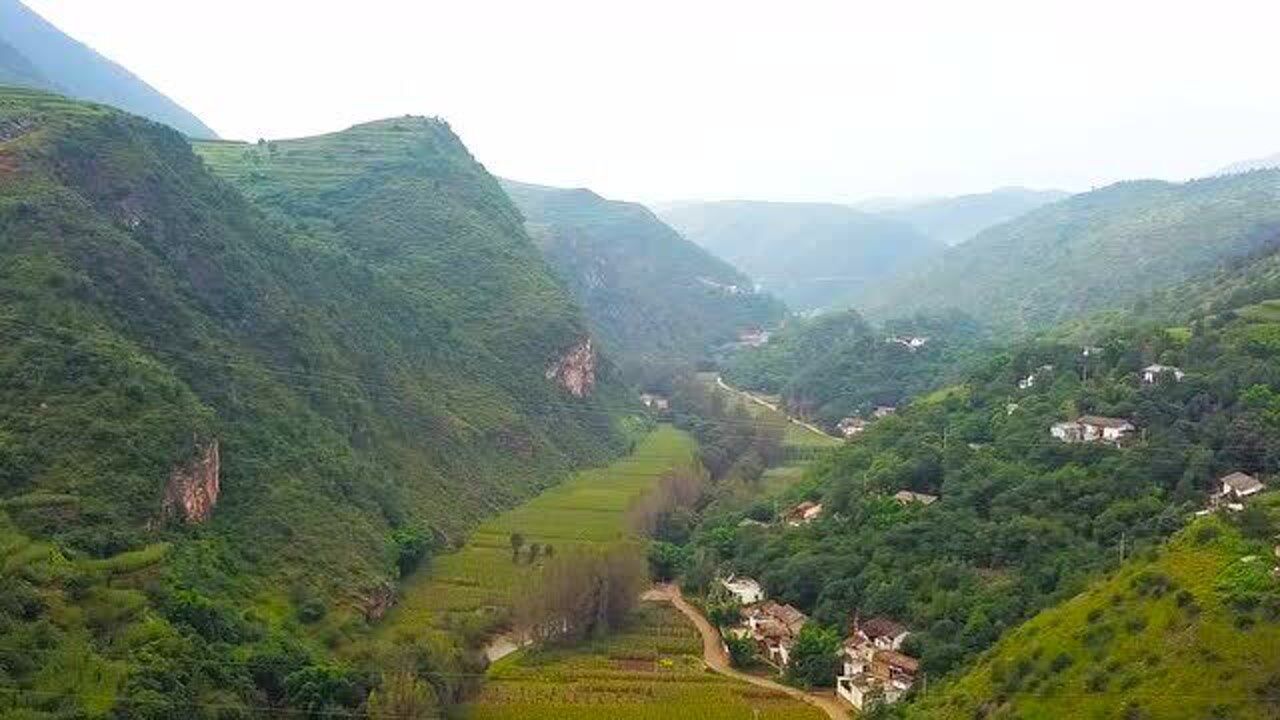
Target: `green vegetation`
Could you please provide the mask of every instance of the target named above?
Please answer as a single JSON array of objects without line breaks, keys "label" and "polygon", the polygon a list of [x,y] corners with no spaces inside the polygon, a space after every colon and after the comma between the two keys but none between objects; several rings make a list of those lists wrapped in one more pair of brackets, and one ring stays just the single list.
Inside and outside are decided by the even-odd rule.
[{"label": "green vegetation", "polygon": [[[1280,224],[1278,170],[1206,178],[1178,185],[1150,180],[1120,183],[1042,207],[1008,223],[990,229],[947,252],[927,269],[895,280],[892,287],[866,305],[873,316],[890,317],[925,308],[956,308],[981,317],[995,329],[1018,332],[1043,329],[1054,323],[1109,308],[1122,308],[1156,291],[1212,272],[1224,265],[1275,249],[1274,239]],[[1176,297],[1169,302],[1185,307]]]},{"label": "green vegetation", "polygon": [[676,610],[665,604],[646,603],[634,613],[622,630],[583,646],[518,653],[495,664],[478,699],[467,708],[466,718],[477,720],[556,718],[570,720],[607,716],[619,720],[643,720],[684,716],[713,720],[748,717],[778,720],[823,718],[821,711],[779,692],[764,689],[704,671],[701,659],[702,645],[700,636]]},{"label": "green vegetation", "polygon": [[62,93],[80,99],[108,104],[171,126],[192,137],[216,137],[215,133],[192,114],[120,66],[62,32],[26,7],[18,0],[0,0],[0,85],[16,85]]},{"label": "green vegetation", "polygon": [[[925,718],[1058,718],[1067,705],[1076,718],[1273,717],[1280,708],[1280,605],[1280,581],[1268,577],[1273,561],[1270,544],[1246,538],[1230,523],[1206,517],[1178,534],[1168,545],[1130,563],[1077,596],[1043,612],[1007,635],[971,669],[918,703],[906,716]],[[1280,529],[1280,517],[1273,502],[1271,531]]]},{"label": "green vegetation", "polygon": [[833,204],[731,201],[681,204],[660,209],[659,216],[686,237],[734,265],[796,309],[839,308],[857,304],[883,280],[942,250],[942,244],[923,235],[906,223]]},{"label": "green vegetation", "polygon": [[[825,313],[810,320],[795,320],[773,336],[768,346],[740,351],[730,360],[724,376],[732,384],[781,396],[782,404],[792,412],[832,428],[843,416],[868,415],[876,405],[896,406],[916,394],[959,376],[966,365],[974,364],[984,346],[984,334],[976,321],[958,313],[894,321],[877,328],[864,320],[855,310]],[[911,348],[890,339],[915,337],[928,339],[922,347]]]},{"label": "green vegetation", "polygon": [[713,348],[737,340],[738,334],[747,328],[772,326],[782,319],[784,307],[770,296],[756,293],[750,279],[669,228],[642,205],[606,200],[588,190],[569,190],[503,181],[503,187],[527,219],[529,231],[551,264],[582,305],[604,347],[621,360],[629,376],[642,379],[668,366],[693,364],[708,357]]},{"label": "green vegetation", "polygon": [[[419,638],[442,637],[464,627],[474,638],[510,621],[510,611],[520,595],[529,591],[542,566],[528,560],[533,542],[557,558],[579,549],[599,549],[629,537],[627,512],[639,498],[656,487],[663,476],[674,470],[688,470],[696,465],[695,444],[690,436],[664,425],[643,439],[631,454],[603,468],[585,470],[534,498],[479,525],[460,550],[438,556],[427,569],[408,579],[401,602],[377,628],[376,638],[386,646],[413,644]],[[520,551],[513,560],[514,535],[521,536]]]},{"label": "green vegetation", "polygon": [[[768,508],[748,507],[705,513],[682,552],[700,560],[688,566],[694,585],[713,571],[742,573],[762,581],[771,596],[807,611],[821,625],[844,628],[854,614],[891,616],[913,629],[905,651],[919,658],[932,679],[961,669],[1024,619],[1081,591],[1091,579],[1116,567],[1122,545],[1130,555],[1158,546],[1206,502],[1217,478],[1237,469],[1270,478],[1280,467],[1280,378],[1276,362],[1278,326],[1222,316],[1189,324],[1190,338],[1168,333],[1164,326],[1113,328],[1086,358],[1079,345],[1047,340],[1022,344],[995,355],[953,384],[874,423],[862,436],[817,461],[787,493],[789,502],[810,498],[824,503],[823,516],[804,527],[742,523],[744,519],[769,520]],[[1065,444],[1049,436],[1050,424],[1084,413],[1129,418],[1139,429],[1120,447]],[[1140,369],[1153,362],[1179,366],[1188,373],[1183,381],[1140,382]],[[890,496],[903,489],[940,497],[933,504],[901,504]],[[1020,390],[1019,381],[1034,373],[1037,381]]]},{"label": "green vegetation", "polygon": [[[408,117],[319,138],[259,147],[225,143],[203,146],[209,167],[175,131],[117,111],[30,91],[4,90],[0,92],[0,255],[0,500],[5,519],[0,585],[15,594],[0,606],[7,653],[0,679],[26,716],[199,717],[243,713],[263,705],[316,715],[355,711],[380,680],[384,657],[331,652],[358,644],[395,596],[399,578],[490,515],[623,451],[645,422],[620,417],[624,394],[608,361],[597,362],[592,395],[578,398],[545,373],[588,335],[579,311],[524,232],[518,211],[443,123]],[[220,492],[210,520],[186,525],[180,505],[164,510],[166,493],[192,489],[169,479],[216,440],[221,447]],[[455,633],[447,643],[397,648],[438,680],[466,664]],[[453,702],[456,688],[444,681],[432,686],[441,702]],[[257,205],[207,169],[213,167],[258,199]]]}]

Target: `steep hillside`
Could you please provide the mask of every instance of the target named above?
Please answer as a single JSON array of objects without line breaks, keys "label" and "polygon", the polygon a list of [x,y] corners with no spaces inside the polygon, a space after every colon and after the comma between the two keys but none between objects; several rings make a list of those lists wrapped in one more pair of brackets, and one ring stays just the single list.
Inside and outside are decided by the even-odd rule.
[{"label": "steep hillside", "polygon": [[[334,664],[326,649],[358,636],[394,602],[398,578],[486,515],[624,447],[610,404],[617,393],[607,363],[598,359],[576,305],[548,270],[501,189],[442,122],[411,118],[371,125],[288,147],[256,187],[298,215],[265,214],[207,169],[178,132],[117,111],[32,92],[7,90],[0,93],[0,507],[2,686],[23,688],[22,706],[46,712],[166,718],[219,706],[232,714],[266,706],[310,711],[355,709],[373,677],[358,663]],[[219,144],[241,160],[257,149]]]},{"label": "steep hillside", "polygon": [[882,216],[907,223],[925,235],[950,246],[960,244],[988,228],[1011,220],[1039,207],[1068,197],[1070,193],[1054,190],[1041,191],[1017,187],[1007,187],[989,192],[930,200],[880,212]]},{"label": "steep hillside", "polygon": [[1182,184],[1148,181],[1121,183],[1045,206],[1011,222],[990,229],[948,252],[936,263],[921,272],[900,278],[868,308],[877,316],[892,316],[920,308],[956,307],[1007,331],[1026,331],[1102,309],[1122,306],[1154,291],[1199,276],[1238,259],[1275,249],[1280,241],[1280,169],[1204,179]]},{"label": "steep hillside", "polygon": [[1241,531],[1238,523],[1208,517],[1180,533],[1165,547],[1155,549],[1073,598],[1043,612],[1007,634],[975,667],[908,709],[910,718],[1060,718],[1066,706],[1074,717],[1195,718],[1273,718],[1280,712],[1280,593],[1280,582],[1270,575],[1279,558],[1273,555],[1271,534],[1280,528],[1280,515],[1273,508],[1270,519],[1256,518]]},{"label": "steep hillside", "polygon": [[682,204],[661,209],[660,217],[691,240],[734,265],[797,310],[857,305],[874,284],[940,251],[941,244],[924,236],[909,225],[838,205],[810,203],[728,202]]},{"label": "steep hillside", "polygon": [[0,84],[15,84],[63,93],[76,98],[108,104],[171,126],[191,137],[212,138],[217,135],[191,113],[125,69],[62,32],[16,0],[0,0]]},{"label": "steep hillside", "polygon": [[[1032,342],[995,353],[953,385],[920,398],[890,416],[872,421],[863,433],[826,458],[820,458],[779,507],[805,499],[822,502],[822,517],[803,527],[743,525],[744,514],[705,519],[688,553],[709,554],[711,564],[759,579],[772,596],[812,614],[815,621],[843,631],[854,617],[888,616],[912,629],[905,651],[921,660],[931,688],[947,674],[962,672],[1010,630],[1041,611],[1067,600],[1118,565],[1121,549],[1132,556],[1162,544],[1206,505],[1220,478],[1232,472],[1251,473],[1274,487],[1280,462],[1280,319],[1228,318],[1197,321],[1174,333],[1163,327],[1128,327],[1097,338],[1087,354],[1073,342]],[[1135,428],[1117,443],[1064,443],[1049,432],[1055,423],[1088,415],[1125,419]],[[1268,672],[1252,672],[1244,679],[1223,684],[1222,703],[1238,703],[1268,680]],[[1144,382],[1142,370],[1153,362],[1181,368],[1181,378],[1170,372]],[[928,503],[895,498],[901,490],[934,496]],[[775,511],[765,506],[744,517],[769,521]],[[1245,509],[1241,522],[1256,523],[1256,511]]]},{"label": "steep hillside", "polygon": [[743,329],[776,324],[785,312],[782,304],[769,296],[756,293],[750,279],[672,230],[641,205],[607,200],[587,190],[570,190],[503,181],[503,187],[527,219],[527,227],[551,264],[581,303],[603,345],[618,356],[645,363],[679,361],[691,363],[707,356],[713,347],[734,340]]}]

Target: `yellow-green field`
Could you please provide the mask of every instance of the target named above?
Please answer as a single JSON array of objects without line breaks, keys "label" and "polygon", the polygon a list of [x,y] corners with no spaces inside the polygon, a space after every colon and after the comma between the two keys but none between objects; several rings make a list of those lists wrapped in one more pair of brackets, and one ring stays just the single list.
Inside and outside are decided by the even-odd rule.
[{"label": "yellow-green field", "polygon": [[464,715],[472,720],[579,720],[602,718],[613,720],[668,720],[674,718],[696,718],[700,720],[816,720],[825,717],[820,711],[787,695],[732,680],[705,670],[700,660],[701,641],[695,629],[678,612],[666,604],[644,603],[634,614],[628,627],[599,641],[567,649],[517,653],[495,664],[480,695]]},{"label": "yellow-green field", "polygon": [[577,545],[609,542],[626,536],[625,513],[635,499],[653,487],[669,470],[694,464],[696,444],[689,435],[664,425],[641,440],[632,453],[607,467],[579,472],[570,479],[523,504],[480,525],[459,551],[437,557],[429,568],[408,580],[400,603],[379,626],[378,635],[402,642],[413,637],[423,637],[448,626],[452,615],[508,606],[512,592],[533,569],[527,562],[513,562],[509,536],[520,532],[528,544],[552,545],[558,553]]}]

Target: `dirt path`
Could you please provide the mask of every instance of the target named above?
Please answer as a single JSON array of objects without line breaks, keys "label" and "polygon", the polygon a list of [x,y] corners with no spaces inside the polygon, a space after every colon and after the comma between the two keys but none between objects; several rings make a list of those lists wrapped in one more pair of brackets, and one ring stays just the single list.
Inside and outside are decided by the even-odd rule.
[{"label": "dirt path", "polygon": [[776,405],[761,398],[750,392],[735,388],[724,382],[721,376],[716,375],[716,383],[720,388],[745,398],[750,401],[772,410],[781,414],[789,421],[814,433],[825,437],[839,439],[813,424],[803,421],[791,416]]},{"label": "dirt path", "polygon": [[731,667],[730,660],[721,643],[720,634],[701,613],[684,599],[678,587],[671,585],[656,585],[644,594],[644,599],[668,601],[693,622],[702,636],[704,649],[704,663],[715,672],[760,687],[782,692],[819,708],[833,720],[847,720],[850,716],[849,709],[838,700],[833,693],[810,693],[763,678],[742,672]]}]

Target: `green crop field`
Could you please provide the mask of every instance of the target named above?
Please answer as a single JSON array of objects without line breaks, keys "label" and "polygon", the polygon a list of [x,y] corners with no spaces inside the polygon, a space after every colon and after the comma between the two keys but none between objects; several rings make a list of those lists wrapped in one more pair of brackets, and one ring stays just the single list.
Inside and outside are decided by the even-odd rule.
[{"label": "green crop field", "polygon": [[577,647],[517,653],[492,666],[484,690],[464,715],[471,720],[545,719],[570,720],[607,717],[613,720],[664,720],[675,717],[708,720],[755,718],[763,720],[816,720],[823,717],[821,711],[779,692],[755,687],[706,671],[700,659],[701,641],[695,629],[675,610],[666,604],[644,603],[634,614],[628,627],[603,639]]},{"label": "green crop field", "polygon": [[438,557],[429,568],[409,580],[404,588],[402,601],[379,627],[378,634],[398,640],[449,627],[454,615],[507,607],[510,594],[533,569],[527,562],[513,562],[510,534],[520,532],[529,544],[551,545],[558,553],[577,545],[609,542],[626,536],[625,513],[635,499],[654,486],[659,479],[670,470],[695,463],[695,444],[691,436],[664,425],[641,440],[631,454],[604,468],[585,470],[533,499],[480,525],[459,551]]},{"label": "green crop field", "polygon": [[1238,315],[1247,319],[1259,322],[1280,322],[1280,299],[1268,300],[1252,305],[1239,308],[1236,312]]}]

